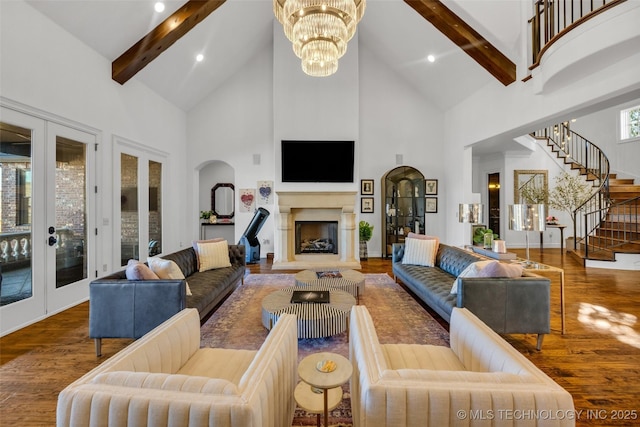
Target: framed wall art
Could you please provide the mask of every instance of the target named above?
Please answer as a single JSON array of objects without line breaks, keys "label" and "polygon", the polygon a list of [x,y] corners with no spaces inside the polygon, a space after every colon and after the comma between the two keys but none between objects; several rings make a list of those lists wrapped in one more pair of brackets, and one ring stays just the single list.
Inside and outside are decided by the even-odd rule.
[{"label": "framed wall art", "polygon": [[438,193],[438,180],[436,179],[425,179],[425,194],[428,195],[437,195]]},{"label": "framed wall art", "polygon": [[374,213],[374,198],[372,197],[362,197],[361,200],[361,213]]},{"label": "framed wall art", "polygon": [[374,180],[370,179],[362,179],[361,182],[361,195],[374,195]]},{"label": "framed wall art", "polygon": [[428,213],[437,213],[438,209],[438,203],[437,197],[425,197],[425,212]]}]

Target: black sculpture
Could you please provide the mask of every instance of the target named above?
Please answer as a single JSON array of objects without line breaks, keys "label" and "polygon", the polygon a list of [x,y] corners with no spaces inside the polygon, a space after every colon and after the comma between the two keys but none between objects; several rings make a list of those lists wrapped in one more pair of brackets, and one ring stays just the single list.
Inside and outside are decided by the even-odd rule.
[{"label": "black sculpture", "polygon": [[260,245],[258,237],[257,238],[258,233],[266,221],[267,217],[271,214],[265,208],[259,207],[252,220],[239,240],[238,245],[245,245],[245,260],[247,264],[259,262],[260,258]]}]

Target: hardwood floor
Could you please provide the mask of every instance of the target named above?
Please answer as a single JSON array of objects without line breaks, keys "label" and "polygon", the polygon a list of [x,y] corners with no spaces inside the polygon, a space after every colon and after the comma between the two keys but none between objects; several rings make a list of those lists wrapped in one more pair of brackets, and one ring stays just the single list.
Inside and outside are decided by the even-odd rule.
[{"label": "hardwood floor", "polygon": [[[536,339],[534,335],[511,335],[504,338],[573,395],[576,411],[577,425],[619,426],[640,425],[640,276],[640,272],[583,268],[572,257],[561,254],[559,249],[545,249],[543,253],[532,248],[530,259],[563,268],[565,272],[566,334],[561,335],[559,290],[559,282],[552,279],[552,333],[544,339],[542,351],[535,351]],[[103,344],[103,357],[96,359],[93,342],[88,337],[88,303],[84,303],[0,339],[0,425],[33,426],[54,426],[57,394],[67,385],[130,343],[131,339],[106,339]],[[392,273],[390,260],[373,258],[362,262],[362,273]],[[290,271],[272,271],[269,264],[264,262],[248,266],[248,273],[285,273]],[[524,251],[513,250],[522,256]]]}]

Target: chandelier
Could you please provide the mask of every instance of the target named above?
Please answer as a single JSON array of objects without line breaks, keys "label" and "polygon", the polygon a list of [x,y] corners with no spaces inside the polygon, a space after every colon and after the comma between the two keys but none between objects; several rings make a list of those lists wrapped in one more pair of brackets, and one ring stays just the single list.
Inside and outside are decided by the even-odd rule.
[{"label": "chandelier", "polygon": [[295,54],[300,58],[303,71],[310,76],[322,77],[331,75],[337,71],[339,58],[343,56],[347,48],[347,43],[355,33],[357,24],[363,16],[366,5],[366,0],[273,0],[274,15],[283,26],[286,37],[292,42]]}]

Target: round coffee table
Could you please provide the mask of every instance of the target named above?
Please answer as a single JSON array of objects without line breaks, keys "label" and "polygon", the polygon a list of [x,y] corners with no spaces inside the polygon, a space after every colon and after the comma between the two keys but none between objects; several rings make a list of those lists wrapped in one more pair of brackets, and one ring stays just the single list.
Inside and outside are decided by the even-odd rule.
[{"label": "round coffee table", "polygon": [[[269,294],[262,301],[262,324],[270,331],[283,313],[293,314],[297,316],[298,338],[321,338],[336,335],[348,331],[348,324],[351,307],[356,304],[355,298],[346,292],[334,289],[329,289],[330,297],[330,303],[291,303],[292,292],[301,289],[297,287],[290,287]],[[326,290],[309,287],[304,290]]]},{"label": "round coffee table", "polygon": [[[359,304],[359,296],[364,293],[365,283],[365,278],[363,274],[354,270],[342,270],[322,271],[304,270],[299,272],[295,276],[296,286],[314,286],[321,290],[330,289],[337,289],[348,292],[356,298],[356,303]],[[328,273],[326,277],[319,277],[318,273]],[[338,273],[340,277],[331,277],[334,272]]]}]

